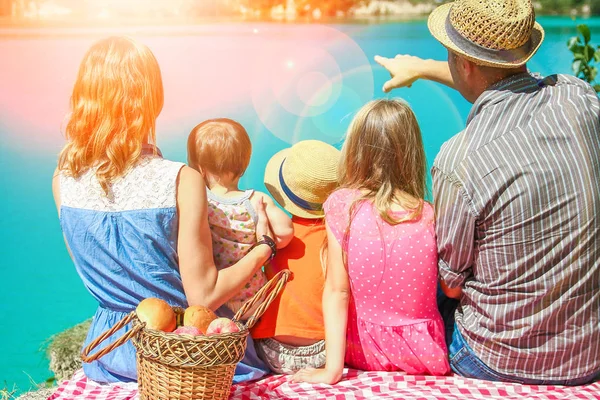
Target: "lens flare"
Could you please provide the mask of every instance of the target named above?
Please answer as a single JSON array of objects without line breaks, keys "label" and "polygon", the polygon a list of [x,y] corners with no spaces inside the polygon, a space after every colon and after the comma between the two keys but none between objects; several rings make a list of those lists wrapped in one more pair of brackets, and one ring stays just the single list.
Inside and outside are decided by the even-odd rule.
[{"label": "lens flare", "polygon": [[[165,105],[157,123],[159,138],[168,137],[173,140],[185,138],[193,126],[203,119],[226,115],[236,118],[236,111],[256,113],[257,131],[266,130],[287,144],[308,138],[319,138],[330,143],[339,142],[349,122],[343,118],[373,97],[373,74],[368,60],[361,48],[347,35],[333,28],[316,25],[287,26],[283,29],[267,25],[244,27],[232,26],[190,27],[180,30],[170,27],[163,31],[178,33],[154,36],[145,31],[136,32],[133,28],[124,32],[150,47],[157,58],[162,72],[165,91]],[[68,36],[55,41],[42,38],[23,41],[3,41],[0,45],[0,53],[12,55],[3,60],[0,77],[0,115],[4,128],[3,144],[18,147],[60,148],[65,142],[62,130],[69,107],[69,98],[81,58],[98,37],[89,33],[80,37]],[[105,33],[121,34],[120,28]],[[23,132],[27,132],[29,141],[23,141]]]},{"label": "lens flare", "polygon": [[318,107],[324,104],[328,101],[332,94],[333,89],[331,80],[323,73],[314,71],[316,72],[310,72],[302,76],[298,81],[296,88],[298,97],[307,105],[311,107]]},{"label": "lens flare", "polygon": [[[330,84],[339,86],[342,79],[347,83],[342,88],[334,107],[325,113],[322,113],[311,118],[298,118],[293,132],[292,143],[302,140],[311,139],[316,139],[325,141],[331,144],[338,144],[345,136],[346,130],[350,122],[356,113],[369,99],[365,99],[363,94],[353,89],[361,83],[365,74],[371,73],[371,68],[368,64],[345,72],[344,74],[337,77]],[[307,115],[306,109],[299,115]]]},{"label": "lens flare", "polygon": [[[372,98],[374,90],[372,70],[368,60],[361,48],[349,37],[333,28],[322,26],[312,26],[310,32],[312,40],[303,40],[304,45],[290,46],[294,41],[289,37],[271,41],[262,48],[261,53],[256,56],[252,71],[252,99],[255,110],[264,126],[275,136],[289,144],[308,139],[317,139],[332,143],[340,142],[350,120],[343,117],[354,112],[363,104]],[[300,36],[303,32],[299,31],[295,33]]]}]

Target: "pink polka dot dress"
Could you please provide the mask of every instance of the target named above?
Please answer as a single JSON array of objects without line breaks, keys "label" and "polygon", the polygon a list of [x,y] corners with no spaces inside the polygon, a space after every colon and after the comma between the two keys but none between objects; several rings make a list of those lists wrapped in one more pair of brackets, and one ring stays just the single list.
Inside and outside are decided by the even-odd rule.
[{"label": "pink polka dot dress", "polygon": [[[348,224],[350,204],[361,194],[358,190],[340,189],[332,194],[324,205],[327,224],[347,254],[348,272],[352,295],[349,307],[345,363],[351,367],[363,370],[386,371],[404,371],[410,374],[444,375],[449,372],[443,322],[436,305],[437,269],[437,253],[434,229],[434,214],[430,204],[424,203],[422,217],[418,220],[392,225],[383,220],[371,203],[365,201],[356,206],[356,213],[347,237],[347,246],[344,245],[344,238]],[[403,212],[393,212],[394,217],[401,217]]]}]

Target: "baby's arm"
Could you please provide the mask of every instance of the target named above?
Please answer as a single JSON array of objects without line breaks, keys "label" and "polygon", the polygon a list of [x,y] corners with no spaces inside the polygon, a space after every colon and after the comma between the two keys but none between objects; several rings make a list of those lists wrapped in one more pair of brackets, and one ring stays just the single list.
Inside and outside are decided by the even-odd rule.
[{"label": "baby's arm", "polygon": [[290,217],[277,206],[270,196],[260,192],[255,192],[256,198],[262,198],[266,206],[266,212],[273,235],[278,249],[287,246],[294,236],[294,231],[292,222]]}]

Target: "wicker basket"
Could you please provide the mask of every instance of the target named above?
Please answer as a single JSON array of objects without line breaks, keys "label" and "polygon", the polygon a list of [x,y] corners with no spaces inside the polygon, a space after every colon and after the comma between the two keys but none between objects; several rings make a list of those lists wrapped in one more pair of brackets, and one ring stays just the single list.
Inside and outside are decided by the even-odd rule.
[{"label": "wicker basket", "polygon": [[[246,348],[247,338],[250,329],[279,294],[291,276],[291,271],[285,270],[280,272],[249,300],[244,305],[234,316],[233,321],[238,324],[239,332],[207,336],[180,335],[145,328],[145,324],[138,319],[134,311],[109,330],[105,332],[86,347],[82,353],[82,360],[87,363],[96,360],[131,339],[137,351],[137,365],[140,400],[192,400],[225,399],[229,397],[232,381],[237,363],[243,359]],[[130,322],[133,328],[110,345],[90,356],[90,352],[106,339]],[[184,309],[174,307],[179,322],[183,317]],[[249,311],[253,312],[245,323],[240,322]]]}]

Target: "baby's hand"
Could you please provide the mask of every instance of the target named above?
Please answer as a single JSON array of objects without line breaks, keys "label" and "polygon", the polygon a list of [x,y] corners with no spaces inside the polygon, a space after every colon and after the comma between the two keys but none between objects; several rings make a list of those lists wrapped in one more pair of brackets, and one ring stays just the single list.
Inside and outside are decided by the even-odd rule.
[{"label": "baby's hand", "polygon": [[256,235],[257,241],[263,240],[263,234],[273,239],[273,234],[271,230],[265,208],[266,206],[263,199],[259,197],[256,207],[257,220],[256,227]]}]

